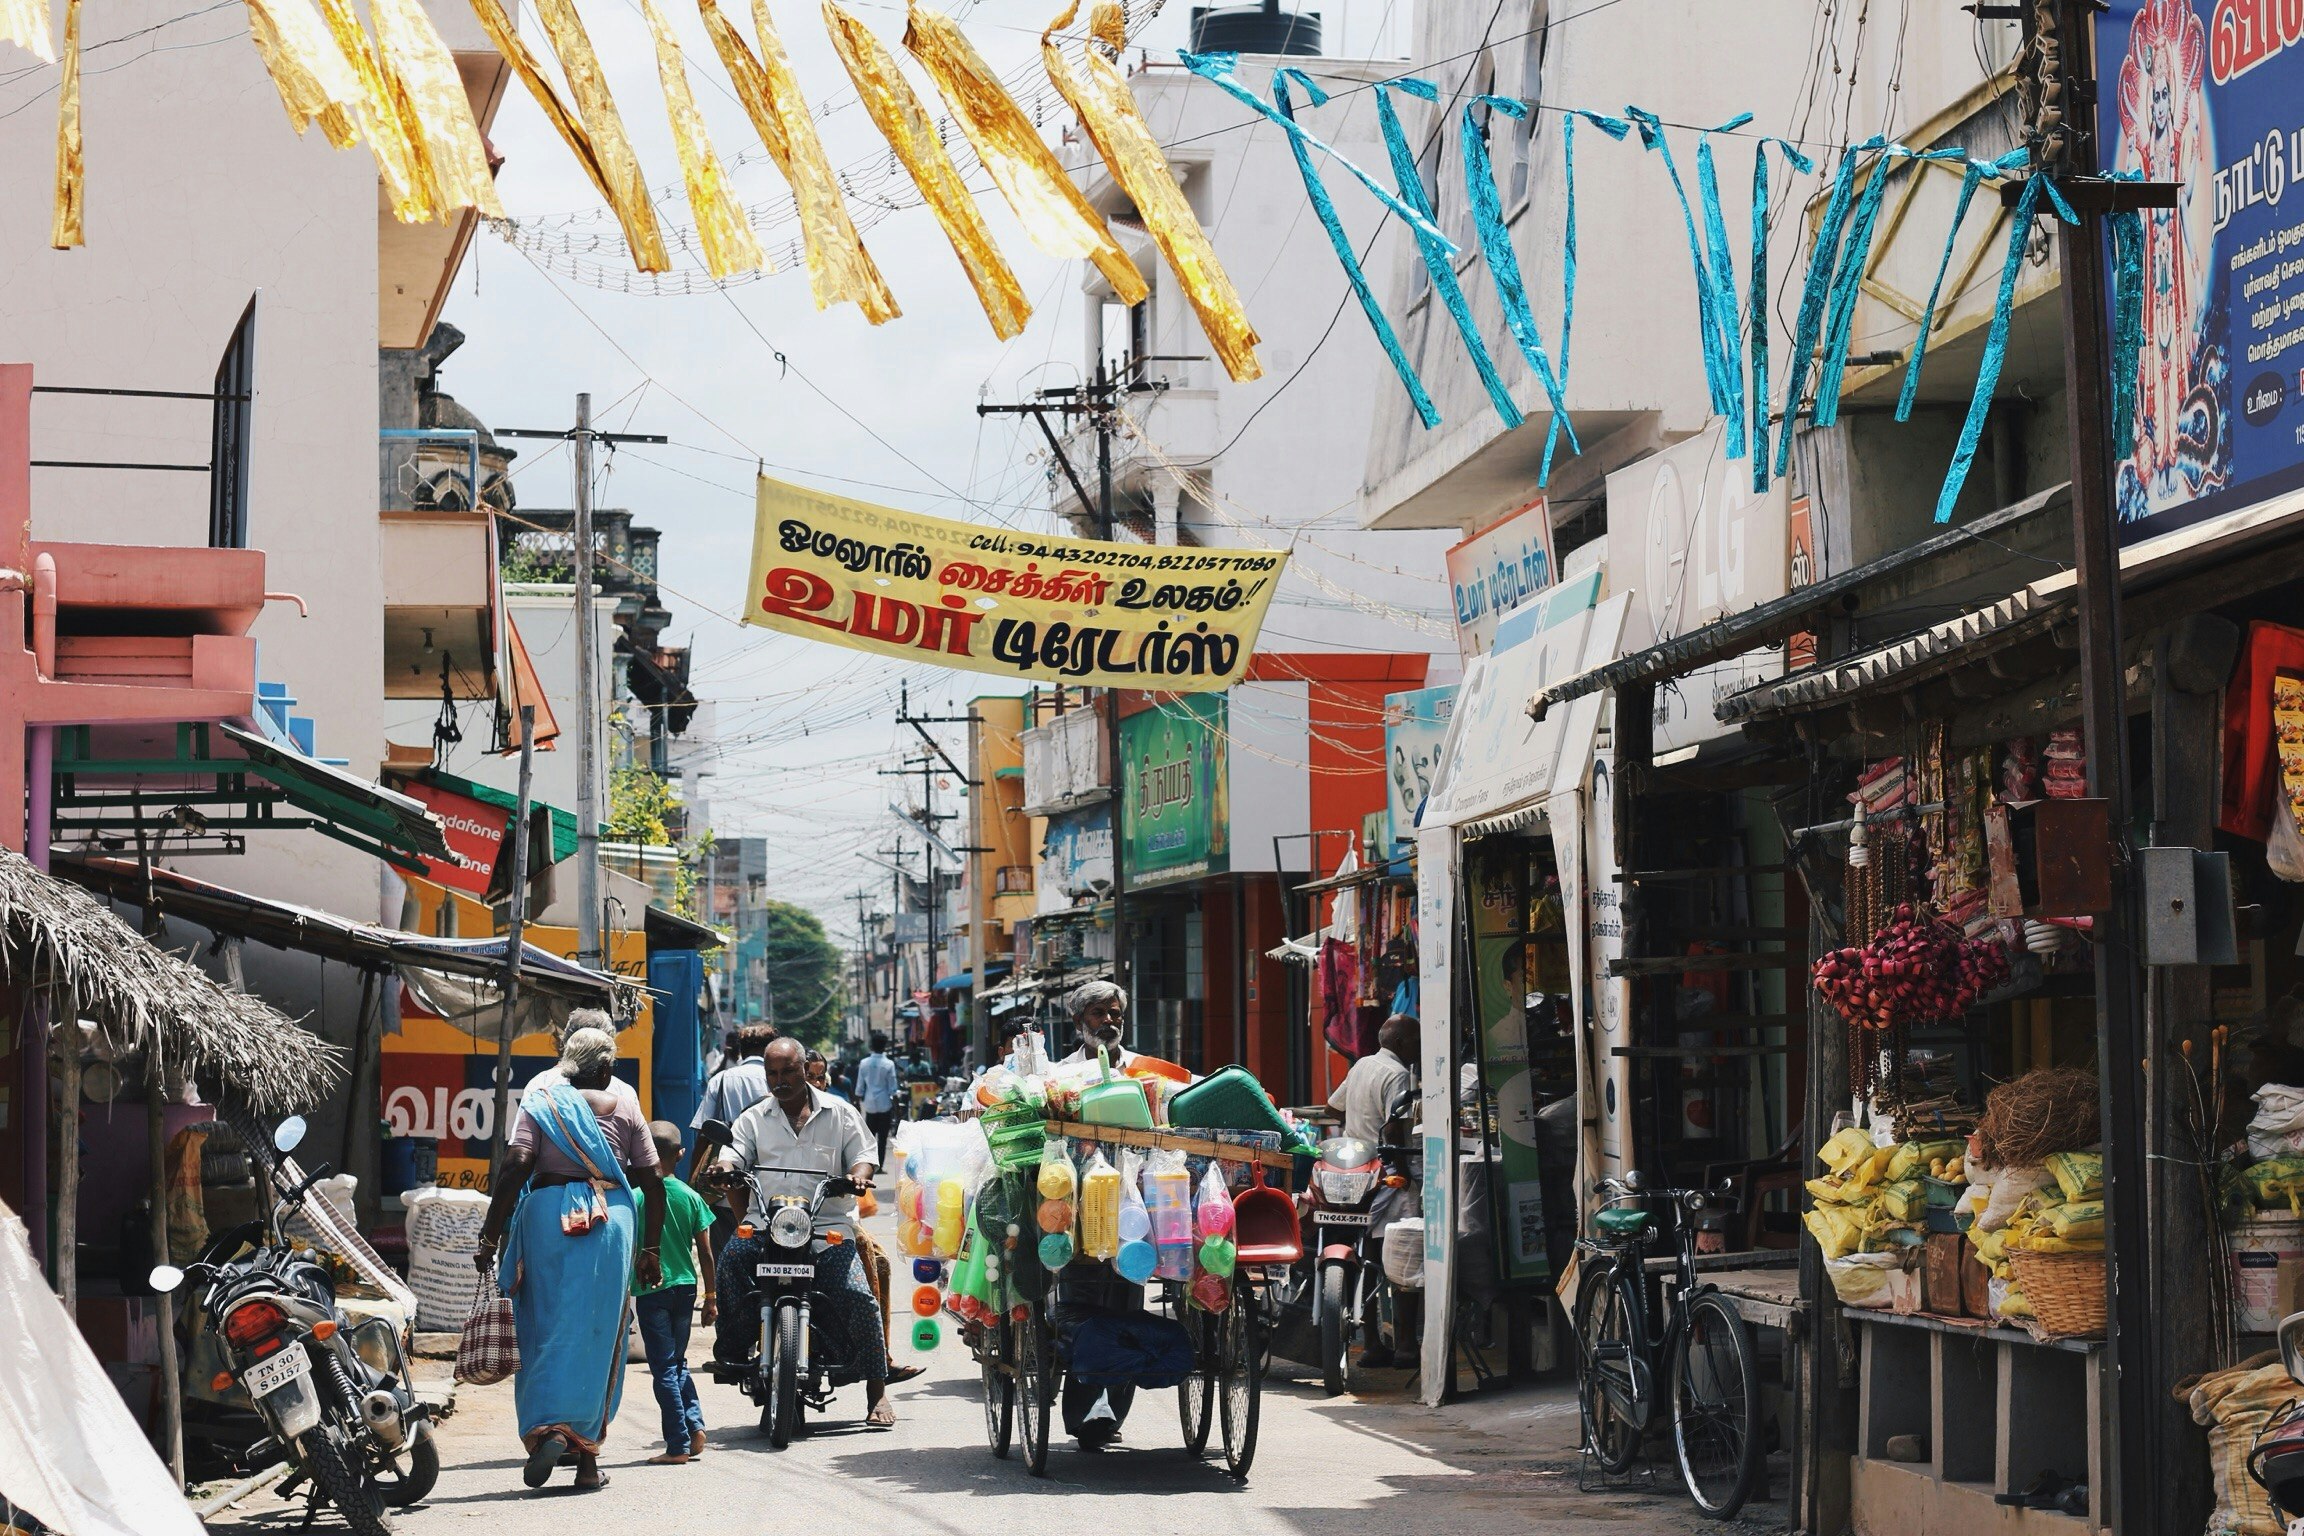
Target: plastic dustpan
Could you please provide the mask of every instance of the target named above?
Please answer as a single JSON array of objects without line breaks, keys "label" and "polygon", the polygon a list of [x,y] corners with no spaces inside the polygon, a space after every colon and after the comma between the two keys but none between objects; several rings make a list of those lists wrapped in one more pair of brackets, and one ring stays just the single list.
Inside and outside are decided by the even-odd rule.
[{"label": "plastic dustpan", "polygon": [[1177,1128],[1271,1131],[1286,1135],[1290,1128],[1254,1075],[1236,1064],[1229,1065],[1175,1093],[1169,1104],[1170,1123]]},{"label": "plastic dustpan", "polygon": [[1253,1166],[1253,1185],[1234,1196],[1236,1263],[1241,1266],[1282,1265],[1298,1262],[1303,1255],[1302,1234],[1295,1205],[1288,1193],[1266,1186],[1263,1164]]},{"label": "plastic dustpan", "polygon": [[1080,1095],[1079,1119],[1088,1124],[1149,1130],[1152,1125],[1151,1107],[1143,1086],[1138,1080],[1113,1074],[1108,1053],[1099,1045],[1098,1055],[1102,1073],[1101,1080],[1085,1088]]}]

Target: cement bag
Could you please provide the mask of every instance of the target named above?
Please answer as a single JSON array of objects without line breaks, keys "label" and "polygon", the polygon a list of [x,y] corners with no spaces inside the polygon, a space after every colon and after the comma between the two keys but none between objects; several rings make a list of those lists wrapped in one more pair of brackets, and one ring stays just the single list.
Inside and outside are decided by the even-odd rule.
[{"label": "cement bag", "polygon": [[1420,1289],[1424,1284],[1425,1247],[1425,1225],[1422,1216],[1397,1218],[1385,1231],[1382,1250],[1382,1265],[1386,1278],[1396,1289],[1407,1290]]},{"label": "cement bag", "polygon": [[[324,1201],[345,1229],[357,1232],[358,1226],[354,1205],[357,1180],[350,1174],[337,1174],[315,1184],[310,1193],[311,1198]],[[282,1231],[292,1240],[300,1240],[316,1248],[332,1252],[338,1251],[339,1244],[332,1235],[323,1231],[300,1211],[292,1209],[282,1219]]]},{"label": "cement bag", "polygon": [[409,1285],[418,1298],[416,1328],[426,1332],[459,1332],[470,1311],[478,1278],[474,1256],[490,1199],[479,1191],[421,1187],[405,1192],[405,1226],[409,1249]]},{"label": "cement bag", "polygon": [[1908,1314],[1920,1309],[1919,1273],[1910,1267],[1913,1250],[1900,1249],[1882,1252],[1852,1253],[1826,1261],[1825,1268],[1841,1305],[1868,1310],[1888,1310]]},{"label": "cement bag", "polygon": [[2246,1136],[2251,1159],[2261,1161],[2304,1150],[2304,1089],[2268,1082],[2253,1095],[2257,1109],[2247,1127]]},{"label": "cement bag", "polygon": [[2206,1428],[2215,1505],[2205,1528],[2210,1536],[2282,1536],[2284,1524],[2275,1517],[2266,1492],[2249,1477],[2245,1463],[2253,1442],[2271,1416],[2296,1397],[2299,1389],[2278,1360],[2266,1365],[2228,1369],[2178,1383],[2176,1396],[2186,1403],[2195,1422]]}]

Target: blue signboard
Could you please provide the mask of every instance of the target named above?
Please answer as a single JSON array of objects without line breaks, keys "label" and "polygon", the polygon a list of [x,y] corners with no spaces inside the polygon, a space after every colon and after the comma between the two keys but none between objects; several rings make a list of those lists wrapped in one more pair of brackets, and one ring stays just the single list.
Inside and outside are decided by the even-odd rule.
[{"label": "blue signboard", "polygon": [[2115,496],[2123,543],[2149,537],[2304,486],[2304,173],[2304,4],[2297,0],[2114,0],[2097,22],[2101,135],[2107,166],[2182,186],[2178,207],[2144,212],[2142,352],[2138,362],[2136,424],[2129,443],[2114,445]]}]

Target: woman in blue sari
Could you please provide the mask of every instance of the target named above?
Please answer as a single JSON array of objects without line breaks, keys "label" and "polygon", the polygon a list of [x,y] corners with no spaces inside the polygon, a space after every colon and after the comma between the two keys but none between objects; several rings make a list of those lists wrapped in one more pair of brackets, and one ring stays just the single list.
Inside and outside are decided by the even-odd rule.
[{"label": "woman in blue sari", "polygon": [[[589,1492],[607,1485],[596,1456],[620,1399],[631,1313],[628,1288],[636,1269],[645,1284],[660,1272],[658,1255],[664,1200],[658,1154],[637,1109],[606,1091],[617,1049],[613,1035],[590,1028],[574,1031],[564,1043],[559,1065],[564,1079],[525,1096],[480,1240],[478,1263],[484,1272],[494,1263],[503,1292],[512,1300],[521,1365],[515,1378],[515,1404],[527,1461],[523,1481],[538,1488],[567,1454],[577,1456],[576,1488]],[[633,1184],[645,1194],[645,1217],[635,1222]]]}]

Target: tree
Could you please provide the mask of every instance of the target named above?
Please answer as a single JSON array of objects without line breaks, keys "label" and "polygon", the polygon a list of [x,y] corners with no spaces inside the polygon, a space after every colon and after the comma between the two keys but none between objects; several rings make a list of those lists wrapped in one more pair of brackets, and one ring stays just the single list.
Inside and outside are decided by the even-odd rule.
[{"label": "tree", "polygon": [[806,909],[770,898],[762,904],[761,915],[765,944],[765,964],[771,1007],[768,1011],[780,1031],[827,1050],[836,1040],[845,1007],[845,962],[841,950],[827,938],[822,922]]}]

